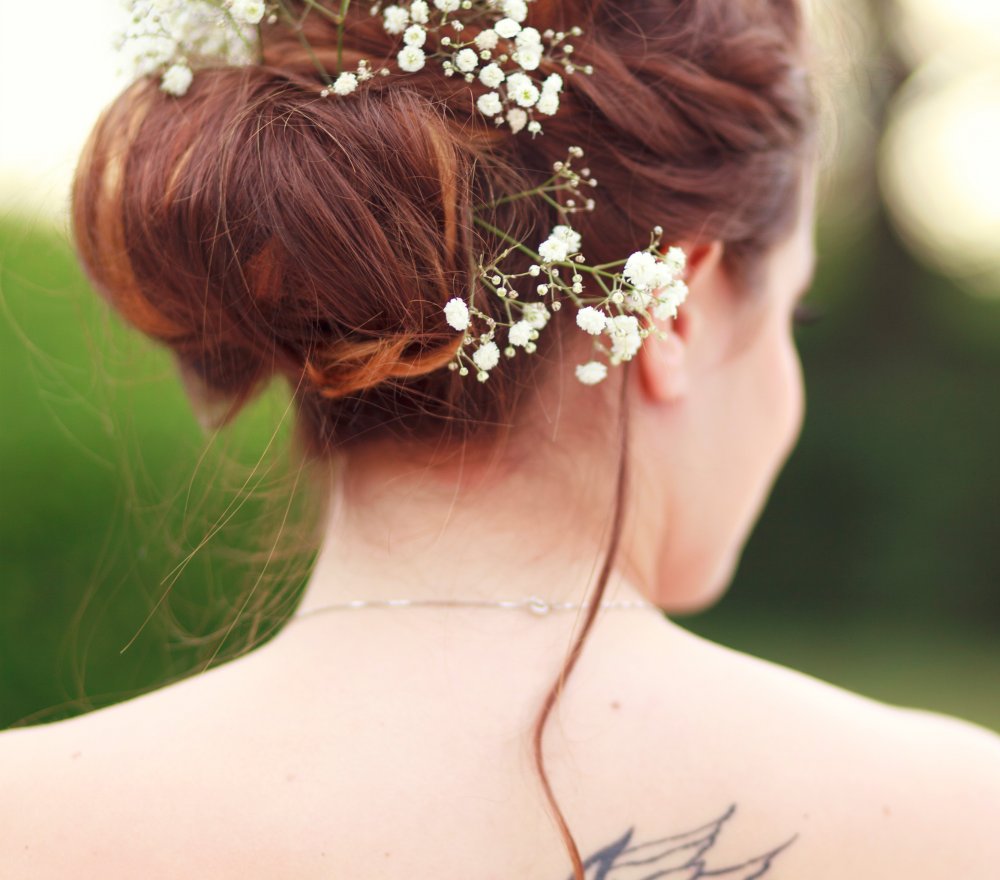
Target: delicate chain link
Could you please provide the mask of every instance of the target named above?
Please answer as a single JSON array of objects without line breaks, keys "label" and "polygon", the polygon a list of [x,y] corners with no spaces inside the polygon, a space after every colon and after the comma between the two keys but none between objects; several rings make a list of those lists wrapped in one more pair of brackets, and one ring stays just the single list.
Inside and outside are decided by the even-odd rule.
[{"label": "delicate chain link", "polygon": [[[525,609],[538,616],[546,615],[553,611],[581,609],[589,607],[590,603],[550,602],[538,596],[530,596],[523,599],[499,600],[415,599],[357,600],[325,605],[292,615],[293,620],[332,610],[349,610],[366,607],[461,606],[513,608]],[[606,609],[652,609],[661,610],[654,603],[638,600],[603,601],[599,607]]]}]

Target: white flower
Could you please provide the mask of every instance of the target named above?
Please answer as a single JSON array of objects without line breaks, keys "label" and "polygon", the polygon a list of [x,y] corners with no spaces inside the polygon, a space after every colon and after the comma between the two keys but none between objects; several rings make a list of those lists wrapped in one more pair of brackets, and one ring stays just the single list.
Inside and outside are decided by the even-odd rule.
[{"label": "white flower", "polygon": [[162,77],[160,88],[164,91],[177,96],[185,95],[193,79],[193,74],[190,68],[184,63],[176,63],[166,70]]},{"label": "white flower", "polygon": [[518,22],[522,22],[527,16],[528,12],[527,3],[523,0],[501,0],[500,7],[503,14],[508,17]]},{"label": "white flower", "polygon": [[487,372],[491,369],[496,366],[500,358],[500,350],[494,341],[489,341],[482,344],[474,353],[472,358],[477,367],[482,371]]},{"label": "white flower", "polygon": [[510,344],[514,346],[526,346],[531,340],[531,336],[534,331],[532,324],[528,321],[522,319],[511,326],[509,330],[508,337]]},{"label": "white flower", "polygon": [[474,39],[475,45],[481,50],[491,50],[496,47],[498,40],[498,34],[492,29],[485,29],[476,35]]},{"label": "white flower", "polygon": [[420,24],[412,24],[405,29],[403,36],[404,43],[409,46],[422,47],[426,40],[426,30]]},{"label": "white flower", "polygon": [[524,27],[517,33],[515,41],[517,48],[522,49],[541,46],[541,34],[535,27]]},{"label": "white flower", "polygon": [[550,313],[544,303],[538,302],[533,302],[529,303],[525,303],[522,315],[524,320],[528,322],[534,329],[540,330],[545,327],[550,317]]},{"label": "white flower", "polygon": [[504,80],[505,75],[502,69],[495,63],[490,63],[481,70],[479,76],[480,81],[489,88],[496,88]]},{"label": "white flower", "polygon": [[450,326],[457,330],[466,330],[469,324],[469,311],[466,302],[458,296],[449,300],[444,308],[446,319]]},{"label": "white flower", "polygon": [[529,77],[519,72],[513,72],[507,76],[506,81],[507,93],[522,107],[532,107],[540,96],[538,89]]},{"label": "white flower", "polygon": [[638,350],[641,345],[642,339],[639,332],[638,319],[632,315],[619,315],[608,319],[607,329],[612,338],[612,357],[616,360],[629,360]]},{"label": "white flower", "polygon": [[458,69],[463,72],[469,72],[474,70],[478,63],[478,56],[476,52],[470,48],[464,48],[459,51],[455,57],[455,64]]},{"label": "white flower", "polygon": [[503,108],[500,98],[497,92],[491,91],[480,96],[477,100],[477,107],[484,115],[492,117],[502,112]]},{"label": "white flower", "polygon": [[679,279],[672,282],[656,299],[657,304],[654,310],[654,316],[658,319],[664,319],[668,317],[676,317],[678,307],[686,300],[688,292],[687,284]]},{"label": "white flower", "polygon": [[517,107],[509,109],[506,115],[507,122],[510,126],[512,133],[518,133],[526,124],[528,119],[527,114],[524,110]]},{"label": "white flower", "polygon": [[566,243],[570,253],[575,253],[579,251],[582,244],[582,240],[580,234],[570,226],[564,225],[556,225],[552,230],[549,237],[562,241]]},{"label": "white flower", "polygon": [[421,24],[426,24],[429,19],[429,7],[425,0],[413,0],[409,9],[411,20],[416,23]]},{"label": "white flower", "polygon": [[239,21],[249,24],[255,25],[259,23],[263,17],[265,10],[265,4],[256,0],[232,0],[231,11],[234,17]]},{"label": "white flower", "polygon": [[334,92],[339,95],[347,95],[354,91],[358,85],[358,78],[353,72],[342,72],[334,82],[333,87]]},{"label": "white flower", "polygon": [[660,260],[656,260],[655,264],[650,274],[648,286],[652,289],[662,288],[671,283],[674,279],[675,274],[668,264]]},{"label": "white flower", "polygon": [[403,32],[407,25],[409,20],[409,12],[405,9],[397,5],[389,5],[383,12],[383,23],[385,31],[391,34],[398,34]]},{"label": "white flower", "polygon": [[415,72],[420,70],[425,65],[425,53],[421,48],[413,46],[405,46],[397,55],[397,60],[401,69],[407,72]]},{"label": "white flower", "polygon": [[542,56],[542,51],[540,47],[532,46],[519,48],[513,53],[513,57],[523,70],[533,70],[538,68],[540,64]]},{"label": "white flower", "polygon": [[647,251],[633,253],[627,260],[623,269],[622,273],[626,280],[636,288],[642,290],[651,287],[655,281],[657,270],[657,262],[654,256]]},{"label": "white flower", "polygon": [[563,83],[562,77],[557,73],[553,72],[546,77],[542,84],[542,93],[557,93],[562,89]]},{"label": "white flower", "polygon": [[686,254],[683,249],[676,247],[670,247],[665,258],[667,265],[677,274],[681,273],[686,266]]},{"label": "white flower", "polygon": [[553,115],[557,112],[559,105],[559,99],[558,94],[552,91],[545,91],[543,90],[536,104],[536,110],[547,115]]},{"label": "white flower", "polygon": [[580,382],[586,385],[594,385],[602,381],[607,375],[607,366],[601,362],[595,361],[591,361],[585,364],[577,366],[575,372],[577,377]]},{"label": "white flower", "polygon": [[527,125],[527,130],[534,135],[540,133],[542,129],[540,121],[534,120],[530,120]]},{"label": "white flower", "polygon": [[538,249],[538,253],[542,261],[548,263],[565,261],[569,253],[569,248],[565,241],[550,237],[541,243]]},{"label": "white flower", "polygon": [[641,311],[645,309],[654,301],[654,297],[649,293],[645,291],[633,290],[626,295],[625,300],[628,308],[635,311]]},{"label": "white flower", "polygon": [[579,327],[591,335],[600,335],[606,328],[608,319],[605,313],[591,306],[587,306],[578,311],[576,320]]},{"label": "white flower", "polygon": [[456,11],[460,5],[460,0],[434,0],[435,7],[444,12],[448,13]]},{"label": "white flower", "polygon": [[521,25],[514,19],[508,17],[500,20],[494,25],[495,32],[501,37],[508,39],[515,37],[521,29]]}]

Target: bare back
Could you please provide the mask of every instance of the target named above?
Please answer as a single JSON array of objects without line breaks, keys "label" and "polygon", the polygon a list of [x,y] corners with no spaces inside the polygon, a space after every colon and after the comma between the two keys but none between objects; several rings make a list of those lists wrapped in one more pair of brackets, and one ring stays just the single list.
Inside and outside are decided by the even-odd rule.
[{"label": "bare back", "polygon": [[[569,635],[516,643],[499,617],[471,619],[431,640],[402,613],[382,617],[384,639],[354,639],[349,619],[300,622],[254,653],[186,681],[70,721],[0,734],[0,766],[5,782],[0,799],[0,876],[41,880],[60,877],[364,878],[368,880],[564,880],[571,875],[569,858],[547,809],[530,751],[531,725]],[[973,724],[886,707],[805,676],[707,642],[658,617],[609,612],[598,621],[545,733],[548,776],[587,866],[587,877],[621,880],[662,877],[793,878],[799,880],[963,877],[993,879],[998,846],[986,833],[1000,821],[1000,739]]]}]

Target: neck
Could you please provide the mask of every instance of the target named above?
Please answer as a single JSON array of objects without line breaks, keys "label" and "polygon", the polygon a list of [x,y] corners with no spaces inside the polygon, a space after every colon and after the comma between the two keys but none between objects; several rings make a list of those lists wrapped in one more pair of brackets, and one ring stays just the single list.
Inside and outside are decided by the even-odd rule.
[{"label": "neck", "polygon": [[[481,462],[406,458],[373,448],[341,460],[330,471],[330,500],[320,553],[298,611],[302,615],[328,605],[358,600],[504,600],[537,596],[551,603],[590,603],[611,537],[615,485],[614,454],[597,458],[589,468],[575,455],[569,465],[553,466],[536,446],[533,453]],[[648,594],[642,587],[642,564],[634,557],[635,542],[622,541],[602,600],[643,602]],[[380,615],[387,610],[365,609]]]}]

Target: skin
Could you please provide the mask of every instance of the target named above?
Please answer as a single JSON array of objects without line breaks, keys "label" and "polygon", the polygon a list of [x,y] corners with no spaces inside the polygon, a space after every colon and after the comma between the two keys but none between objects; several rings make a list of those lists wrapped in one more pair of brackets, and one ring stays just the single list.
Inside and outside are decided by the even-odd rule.
[{"label": "skin", "polygon": [[[731,579],[738,557],[781,467],[799,435],[805,407],[801,369],[792,334],[792,313],[812,277],[815,182],[811,174],[803,187],[802,206],[793,232],[770,253],[753,305],[725,267],[721,242],[687,247],[689,295],[676,318],[656,322],[668,337],[647,337],[627,378],[633,455],[624,540],[606,597],[645,598],[669,612],[692,611],[715,602]],[[300,606],[302,611],[354,598],[509,598],[537,594],[554,601],[582,602],[605,545],[613,494],[618,441],[613,429],[619,377],[596,389],[559,377],[544,388],[525,418],[523,431],[490,458],[475,458],[465,452],[367,447],[331,470],[331,512],[319,561]],[[450,580],[439,575],[451,571],[471,572],[472,577]],[[537,631],[538,620],[527,619],[522,626]],[[595,420],[595,399],[605,414]],[[517,553],[496,552],[505,544]],[[431,628],[440,623],[424,615]]]},{"label": "skin", "polygon": [[[330,612],[289,623],[275,638],[248,655],[154,692],[64,722],[0,733],[0,861],[11,877],[53,878],[365,878],[369,880],[566,880],[568,857],[545,803],[529,745],[535,716],[581,624],[581,614],[438,607]],[[661,876],[834,880],[993,879],[1000,859],[996,822],[1000,800],[1000,738],[964,721],[879,704],[815,679],[695,637],[659,612],[610,610],[600,613],[544,735],[545,769],[591,880],[649,880]],[[608,598],[647,598],[666,610],[701,608],[717,599],[801,425],[804,405],[801,374],[791,334],[791,312],[813,269],[811,184],[796,231],[770,254],[759,313],[743,309],[746,298],[723,269],[721,245],[690,246],[690,293],[666,339],[647,338],[627,378],[634,458],[619,562],[609,582]],[[496,453],[367,447],[331,473],[331,508],[323,549],[299,609],[352,598],[541,596],[580,602],[603,554],[617,447],[609,426],[619,386],[585,387],[556,377],[541,391],[522,428]]]}]

